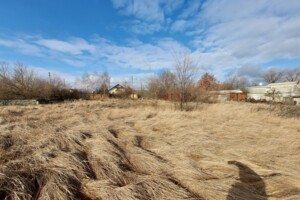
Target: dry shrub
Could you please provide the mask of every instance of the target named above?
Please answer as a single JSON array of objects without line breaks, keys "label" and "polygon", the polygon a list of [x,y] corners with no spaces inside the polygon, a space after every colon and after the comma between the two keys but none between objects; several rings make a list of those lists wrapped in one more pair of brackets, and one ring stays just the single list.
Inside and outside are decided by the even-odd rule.
[{"label": "dry shrub", "polygon": [[271,104],[267,105],[265,104],[261,104],[253,108],[257,111],[264,111],[271,112],[271,113],[281,117],[295,118],[299,118],[300,116],[300,106],[292,105],[275,104]]},{"label": "dry shrub", "polygon": [[278,109],[280,111],[277,111],[279,116],[290,117],[294,117],[299,118],[300,116],[300,106],[290,105],[280,105]]}]

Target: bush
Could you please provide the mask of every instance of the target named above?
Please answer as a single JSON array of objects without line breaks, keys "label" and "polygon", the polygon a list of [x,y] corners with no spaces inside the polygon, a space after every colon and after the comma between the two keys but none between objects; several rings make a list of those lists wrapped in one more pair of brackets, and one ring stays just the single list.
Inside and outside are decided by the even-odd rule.
[{"label": "bush", "polygon": [[38,99],[40,103],[50,103],[62,101],[66,100],[85,99],[89,99],[89,93],[85,91],[76,90],[72,89],[68,89],[63,82],[61,78],[57,77],[53,77],[49,80],[41,79],[33,70],[26,68],[28,67],[21,63],[15,63],[12,68],[6,63],[0,63],[0,99],[7,100],[21,99],[19,100],[28,99]]}]

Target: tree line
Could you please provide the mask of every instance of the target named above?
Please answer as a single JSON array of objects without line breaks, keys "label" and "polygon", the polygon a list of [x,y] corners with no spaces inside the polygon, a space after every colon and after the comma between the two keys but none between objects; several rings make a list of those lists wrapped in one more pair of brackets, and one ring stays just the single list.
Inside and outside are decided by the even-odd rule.
[{"label": "tree line", "polygon": [[50,101],[61,101],[67,99],[72,99],[87,98],[88,94],[83,91],[74,89],[70,89],[59,76],[54,76],[49,74],[49,79],[41,78],[34,70],[29,68],[21,62],[17,62],[10,66],[10,64],[6,62],[0,62],[0,100],[25,99],[39,99],[44,102]]},{"label": "tree line", "polygon": [[[107,95],[110,85],[110,75],[106,72],[100,73],[96,72],[83,74],[81,78],[77,78],[75,82],[78,89],[70,89],[71,87],[66,85],[60,77],[52,75],[48,78],[42,78],[31,69],[22,63],[17,62],[10,66],[9,63],[3,62],[0,65],[0,99],[55,99],[59,100],[70,99],[77,99],[81,98],[88,99],[91,93],[97,93]],[[178,102],[181,111],[187,102],[193,101],[210,102],[208,94],[210,91],[244,89],[249,86],[255,86],[259,83],[251,83],[245,77],[236,75],[231,76],[222,82],[218,81],[214,74],[206,72],[197,79],[198,69],[199,69],[189,54],[175,58],[174,66],[172,70],[165,70],[148,79],[146,90],[139,91],[142,96],[155,99],[163,99]],[[267,83],[275,83],[281,81],[296,81],[300,79],[300,68],[296,68],[283,71],[272,69],[266,71],[259,77]],[[125,84],[125,88],[128,88],[129,93],[133,93],[133,88]]]},{"label": "tree line", "polygon": [[[175,62],[173,70],[164,70],[156,76],[150,78],[148,82],[148,94],[150,98],[170,100],[175,102],[179,102],[180,109],[183,110],[185,105],[189,102],[193,101],[196,102],[208,102],[212,101],[209,94],[213,91],[226,90],[233,90],[238,89],[245,90],[246,87],[259,85],[259,83],[251,83],[245,76],[233,75],[222,82],[218,81],[214,74],[206,72],[198,79],[196,78],[198,68],[189,55],[184,55]],[[292,69],[287,69],[284,71],[274,69],[270,69],[264,72],[259,78],[268,84],[284,81],[296,81],[300,80],[300,67]]]}]

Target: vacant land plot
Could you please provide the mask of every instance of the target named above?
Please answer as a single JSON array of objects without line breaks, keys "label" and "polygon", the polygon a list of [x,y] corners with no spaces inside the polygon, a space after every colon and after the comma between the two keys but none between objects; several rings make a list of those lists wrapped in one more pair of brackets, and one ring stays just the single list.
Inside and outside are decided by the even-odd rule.
[{"label": "vacant land plot", "polygon": [[196,111],[182,112],[174,110],[171,104],[163,102],[127,101],[93,102],[89,101],[54,105],[36,105],[23,107],[9,106],[0,108],[0,199],[129,199],[256,199],[300,199],[300,119],[275,116],[275,112],[269,112],[266,105],[256,105],[240,103],[230,103],[207,105],[200,105]]}]

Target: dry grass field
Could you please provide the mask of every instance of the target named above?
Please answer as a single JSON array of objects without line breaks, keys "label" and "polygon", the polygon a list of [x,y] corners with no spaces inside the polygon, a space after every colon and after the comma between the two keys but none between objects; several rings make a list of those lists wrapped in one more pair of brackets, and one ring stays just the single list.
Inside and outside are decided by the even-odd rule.
[{"label": "dry grass field", "polygon": [[300,199],[300,118],[278,116],[275,111],[269,111],[268,105],[227,102],[220,104],[200,105],[197,110],[189,112],[181,112],[173,109],[173,105],[165,102],[131,101],[87,101],[50,105],[0,107],[0,199],[24,200],[29,199],[94,199],[113,200],[154,199],[158,200],[193,199],[263,199]]}]

